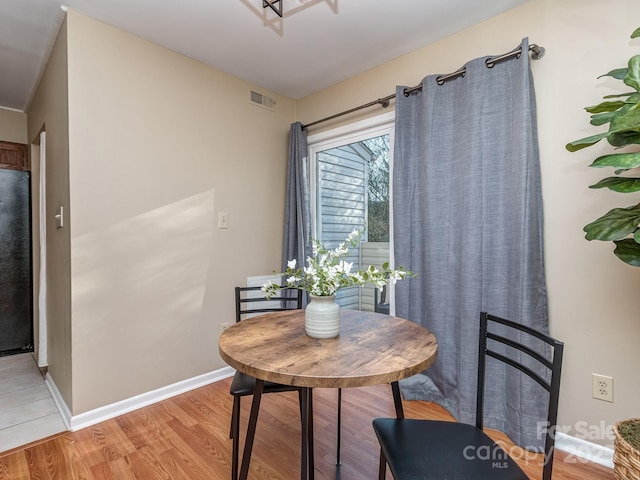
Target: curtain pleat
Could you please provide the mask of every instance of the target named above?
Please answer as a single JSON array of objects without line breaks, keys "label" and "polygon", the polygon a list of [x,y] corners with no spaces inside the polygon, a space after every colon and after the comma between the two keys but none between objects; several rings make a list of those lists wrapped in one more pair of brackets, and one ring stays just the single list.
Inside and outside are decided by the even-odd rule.
[{"label": "curtain pleat", "polygon": [[[311,253],[311,230],[309,161],[308,156],[307,133],[300,122],[296,122],[290,125],[288,166],[287,171],[287,185],[285,207],[282,271],[286,271],[288,260],[296,259],[298,267],[306,265],[306,259]],[[306,305],[307,301],[306,295],[303,295],[303,304]]]}]

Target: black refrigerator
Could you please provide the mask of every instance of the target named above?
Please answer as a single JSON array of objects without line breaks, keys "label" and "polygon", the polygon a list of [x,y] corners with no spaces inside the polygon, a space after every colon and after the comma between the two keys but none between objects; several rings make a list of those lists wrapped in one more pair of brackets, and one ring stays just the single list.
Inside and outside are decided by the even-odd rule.
[{"label": "black refrigerator", "polygon": [[33,302],[31,212],[31,172],[6,169],[0,169],[0,356],[33,351]]}]

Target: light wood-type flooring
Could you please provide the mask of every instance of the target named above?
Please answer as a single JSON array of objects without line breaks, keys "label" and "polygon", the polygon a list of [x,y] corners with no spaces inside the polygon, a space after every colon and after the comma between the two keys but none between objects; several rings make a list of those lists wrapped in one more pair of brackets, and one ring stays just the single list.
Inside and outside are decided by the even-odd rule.
[{"label": "light wood-type flooring", "polygon": [[0,357],[0,456],[5,451],[66,430],[65,426],[47,387],[43,377],[31,353],[22,354]]},{"label": "light wood-type flooring", "polygon": [[[231,441],[229,437],[229,423],[232,400],[228,392],[230,378],[222,381],[191,391],[76,432],[67,432],[13,451],[0,455],[0,479],[23,480],[31,479],[84,480],[130,479],[205,480],[230,479]],[[249,476],[253,480],[292,480],[300,478],[300,423],[296,392],[269,394],[263,397]],[[378,446],[371,425],[372,418],[395,415],[389,385],[343,390],[342,480],[372,480],[377,478]],[[336,390],[317,388],[314,392],[315,478],[321,480],[335,478]],[[585,463],[558,451],[554,465],[554,480],[614,480],[613,471],[598,465]],[[441,408],[425,402],[405,401],[405,413],[408,418],[451,418]],[[523,454],[520,460],[531,478],[539,478],[538,458]],[[241,432],[245,431],[250,402],[243,398]]]}]

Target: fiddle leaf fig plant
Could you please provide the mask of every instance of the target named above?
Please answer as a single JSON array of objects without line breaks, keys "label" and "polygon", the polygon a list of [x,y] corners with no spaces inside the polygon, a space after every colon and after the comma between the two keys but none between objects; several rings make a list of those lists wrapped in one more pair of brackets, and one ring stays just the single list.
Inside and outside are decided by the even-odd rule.
[{"label": "fiddle leaf fig plant", "polygon": [[[566,145],[567,150],[574,152],[594,145],[604,138],[613,147],[624,150],[597,157],[590,166],[596,168],[614,168],[614,175],[606,178],[589,187],[594,189],[605,188],[618,193],[633,194],[635,202],[640,202],[640,177],[635,177],[629,171],[640,168],[640,55],[636,55],[629,60],[627,68],[615,69],[604,75],[621,81],[633,90],[621,94],[605,96],[601,104],[584,108],[591,116],[591,124],[595,126],[609,125],[607,131],[571,142]],[[613,209],[584,227],[587,240],[613,241],[615,245],[614,254],[622,261],[633,266],[640,267],[640,203],[630,206]],[[632,33],[631,38],[640,37],[640,27]]]}]

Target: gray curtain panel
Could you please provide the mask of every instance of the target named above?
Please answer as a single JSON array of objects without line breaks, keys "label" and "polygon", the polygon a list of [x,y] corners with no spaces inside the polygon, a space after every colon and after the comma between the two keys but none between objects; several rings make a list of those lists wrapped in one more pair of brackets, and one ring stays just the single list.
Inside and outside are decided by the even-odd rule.
[{"label": "gray curtain panel", "polygon": [[[286,192],[282,271],[286,270],[288,261],[295,258],[299,267],[306,265],[306,258],[311,255],[311,230],[309,161],[308,156],[307,133],[300,122],[294,122],[290,127],[288,168],[287,173],[287,188]],[[306,295],[303,295],[303,304],[306,305],[307,301]]]},{"label": "gray curtain panel", "polygon": [[[465,64],[466,74],[438,86],[435,75],[427,76],[422,83],[422,91],[405,97],[403,86],[396,89],[396,129],[393,176],[393,207],[395,262],[418,273],[418,278],[398,283],[396,287],[396,314],[423,325],[436,335],[439,343],[438,360],[429,370],[402,383],[404,397],[434,401],[442,405],[460,421],[474,423],[479,311],[484,311],[526,324],[543,332],[548,332],[547,300],[543,259],[543,218],[534,90],[528,55],[528,43],[525,38],[521,43],[522,55],[487,68],[484,57]],[[504,431],[519,445],[536,449],[542,448],[538,422],[546,416],[546,392],[507,369],[494,370],[489,359],[486,425]]]}]

